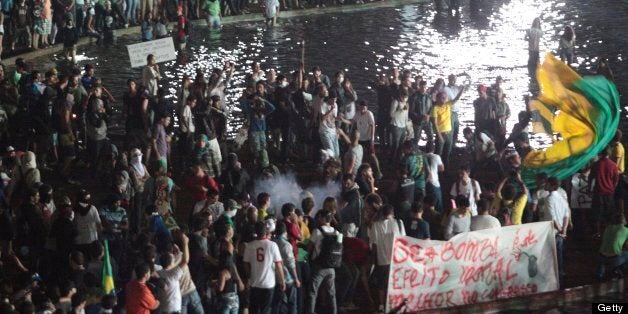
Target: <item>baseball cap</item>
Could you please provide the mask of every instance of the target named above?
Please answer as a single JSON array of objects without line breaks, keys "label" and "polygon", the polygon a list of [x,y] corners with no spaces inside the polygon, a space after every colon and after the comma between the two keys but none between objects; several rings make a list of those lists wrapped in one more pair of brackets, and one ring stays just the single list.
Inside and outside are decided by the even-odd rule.
[{"label": "baseball cap", "polygon": [[16,149],[12,146],[8,146],[6,149],[6,152],[14,152],[15,150]]}]

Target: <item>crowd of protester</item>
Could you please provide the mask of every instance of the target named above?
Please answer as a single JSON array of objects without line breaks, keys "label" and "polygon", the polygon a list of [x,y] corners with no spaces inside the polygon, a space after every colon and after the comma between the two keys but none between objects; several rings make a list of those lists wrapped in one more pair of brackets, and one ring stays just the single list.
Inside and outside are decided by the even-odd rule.
[{"label": "crowd of protester", "polygon": [[[18,51],[43,49],[60,42],[67,50],[74,49],[79,38],[86,36],[98,39],[98,44],[107,45],[115,42],[115,29],[141,26],[142,40],[150,40],[175,35],[176,39],[183,41],[189,32],[188,20],[205,19],[210,28],[221,28],[221,17],[262,11],[269,22],[274,23],[279,12],[285,10],[326,7],[325,5],[338,5],[345,4],[345,0],[259,0],[196,0],[174,1],[142,0],[6,0],[1,2],[0,19],[0,55],[5,47],[12,53]],[[177,25],[176,33],[169,24]],[[362,0],[350,1],[359,5]]]},{"label": "crowd of protester", "polygon": [[[406,235],[422,239],[446,240],[466,232],[539,221],[551,221],[555,227],[560,279],[565,277],[564,247],[573,225],[580,235],[589,232],[601,240],[596,277],[620,276],[627,257],[623,247],[628,233],[623,216],[625,154],[619,129],[610,147],[582,171],[566,182],[540,174],[534,189],[525,185],[520,174],[521,161],[531,149],[528,134],[530,112],[518,112],[518,120],[507,137],[506,123],[511,117],[501,77],[476,87],[474,129],[461,127],[458,117],[460,96],[470,90],[470,78],[465,74],[427,80],[419,74],[397,69],[378,76],[372,85],[377,94],[376,113],[355,91],[349,78],[340,70],[330,78],[317,66],[308,74],[302,64],[292,72],[280,73],[254,62],[244,81],[245,88],[237,104],[246,118],[247,146],[229,141],[226,132],[231,117],[225,103],[226,90],[232,87],[233,63],[183,79],[175,105],[170,98],[154,56],[149,55],[141,77],[128,79],[121,113],[126,133],[117,141],[109,132],[113,99],[92,65],[60,71],[48,68],[43,74],[18,58],[13,72],[0,67],[0,102],[2,106],[2,140],[5,152],[0,165],[1,313],[40,313],[150,313],[335,313],[361,309],[383,312],[394,236]],[[282,191],[271,192],[270,184],[294,163],[313,170],[309,181],[339,184],[341,191],[318,204],[313,194],[305,190],[294,203],[274,204]],[[101,287],[105,239],[111,256],[117,293],[104,295]],[[588,184],[585,195],[593,200],[589,210],[570,206],[577,179]],[[461,135],[468,145],[459,155],[454,147]]]}]

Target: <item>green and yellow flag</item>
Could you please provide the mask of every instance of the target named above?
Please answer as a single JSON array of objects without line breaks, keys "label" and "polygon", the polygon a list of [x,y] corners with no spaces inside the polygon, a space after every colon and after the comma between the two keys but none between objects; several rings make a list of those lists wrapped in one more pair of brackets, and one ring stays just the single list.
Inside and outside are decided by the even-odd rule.
[{"label": "green and yellow flag", "polygon": [[104,259],[102,265],[102,287],[104,291],[105,295],[115,294],[114,286],[114,282],[110,257],[108,245],[108,240],[105,240],[104,243],[105,254]]},{"label": "green and yellow flag", "polygon": [[614,136],[619,123],[620,115],[619,94],[614,84],[602,76],[593,76],[581,77],[564,63],[558,60],[552,54],[548,54],[536,73],[541,91],[539,98],[531,102],[530,107],[533,119],[533,131],[537,133],[542,132],[551,135],[557,134],[559,139],[551,146],[544,150],[534,150],[527,155],[523,161],[522,174],[526,184],[534,185],[535,174],[542,172],[562,180],[568,178],[582,168],[594,157],[609,144]]}]

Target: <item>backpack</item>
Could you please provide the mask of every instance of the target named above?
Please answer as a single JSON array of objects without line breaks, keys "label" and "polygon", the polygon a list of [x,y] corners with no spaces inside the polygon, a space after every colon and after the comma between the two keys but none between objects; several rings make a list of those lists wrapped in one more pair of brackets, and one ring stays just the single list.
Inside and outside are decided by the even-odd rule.
[{"label": "backpack", "polygon": [[319,230],[323,236],[321,248],[320,253],[316,259],[316,263],[323,268],[337,268],[341,266],[342,262],[342,258],[343,244],[340,242],[338,242],[338,235],[330,233],[326,233],[320,226]]},{"label": "backpack", "polygon": [[514,202],[509,205],[506,205],[502,200],[501,204],[500,209],[497,215],[497,217],[502,227],[503,226],[508,226],[513,225],[511,215],[512,217],[513,205],[514,207]]}]

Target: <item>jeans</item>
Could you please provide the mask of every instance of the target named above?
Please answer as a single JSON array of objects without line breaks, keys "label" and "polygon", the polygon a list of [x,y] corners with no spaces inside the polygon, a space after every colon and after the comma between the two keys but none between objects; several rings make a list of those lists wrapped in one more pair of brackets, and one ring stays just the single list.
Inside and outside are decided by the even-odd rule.
[{"label": "jeans", "polygon": [[274,293],[272,314],[297,314],[297,289],[294,283],[286,284],[286,290],[282,292],[279,286],[277,286]]},{"label": "jeans", "polygon": [[333,152],[333,154],[334,158],[338,158],[340,155],[339,144],[336,132],[334,130],[333,134],[332,132],[324,132],[320,133],[320,136],[322,144],[322,148],[325,150],[329,150]]},{"label": "jeans", "polygon": [[413,125],[415,140],[418,142],[421,138],[422,131],[425,131],[427,139],[427,145],[429,146],[433,145],[434,137],[433,129],[432,125],[430,121],[423,121],[425,122],[414,123]]},{"label": "jeans", "polygon": [[406,134],[406,128],[404,127],[391,126],[392,136],[391,148],[393,153],[394,161],[396,161],[397,157],[400,156],[400,150],[404,139]]},{"label": "jeans", "polygon": [[[310,282],[311,273],[310,272],[310,264],[306,261],[301,261],[297,263],[297,274],[299,278],[302,283]],[[308,287],[302,284],[301,288],[297,288],[298,309],[298,313],[305,313],[305,301],[307,293],[307,289]]]},{"label": "jeans", "polygon": [[251,288],[250,293],[250,313],[271,314],[272,307],[272,303],[274,292],[274,288],[267,289],[261,288]]},{"label": "jeans", "polygon": [[440,133],[442,137],[442,142],[438,137],[436,140],[436,153],[441,156],[444,165],[447,170],[447,168],[452,148],[452,132],[443,132],[445,133]]},{"label": "jeans", "polygon": [[443,211],[443,204],[441,187],[437,187],[432,184],[428,182],[426,184],[426,194],[432,194],[435,198],[435,208],[437,212],[442,213]]},{"label": "jeans", "polygon": [[347,301],[353,301],[354,292],[358,282],[360,275],[360,270],[358,266],[352,263],[347,263],[343,262],[341,267],[336,271],[337,276],[336,278],[337,294],[336,292],[337,306],[338,308],[342,307]]},{"label": "jeans", "polygon": [[324,313],[336,314],[337,312],[336,302],[335,279],[335,269],[331,268],[319,268],[313,265],[314,269],[312,273],[312,276],[308,290],[308,304],[306,314],[311,314],[315,313],[316,301],[318,293],[320,286],[324,283],[328,288],[328,292],[330,296],[330,302],[331,310]]},{"label": "jeans", "polygon": [[605,272],[605,268],[607,265],[612,267],[612,271],[620,269],[628,263],[628,251],[624,251],[619,255],[612,257],[608,257],[600,254],[597,258],[597,263],[596,274],[599,279],[603,279]]},{"label": "jeans", "polygon": [[[197,289],[191,292],[182,296],[182,307],[181,314],[185,314],[189,313],[194,314],[204,314],[203,306],[199,295]],[[237,313],[237,310],[233,313]]]},{"label": "jeans", "polygon": [[[459,128],[460,124],[458,114],[457,112],[452,111],[451,114],[452,134],[452,141],[451,143],[452,147],[454,146],[457,141],[459,132]],[[450,150],[451,152],[451,147]]]},{"label": "jeans", "polygon": [[137,14],[138,4],[139,0],[126,0],[126,13],[125,11],[127,23],[136,24],[137,24]]},{"label": "jeans", "polygon": [[555,237],[556,241],[557,257],[559,274],[559,278],[560,278],[564,277],[565,273],[564,268],[564,244],[565,238],[557,234]]},{"label": "jeans", "polygon": [[217,296],[218,300],[217,301],[217,313],[222,314],[239,314],[239,298],[237,293],[233,292],[231,293],[225,293],[227,294]]},{"label": "jeans", "polygon": [[76,16],[76,28],[79,33],[79,34],[83,34],[84,30],[84,20],[85,16],[84,9],[84,5],[82,4],[75,4]]},{"label": "jeans", "polygon": [[255,157],[266,147],[266,135],[264,131],[251,131],[249,135],[249,140],[251,147],[251,149]]}]

